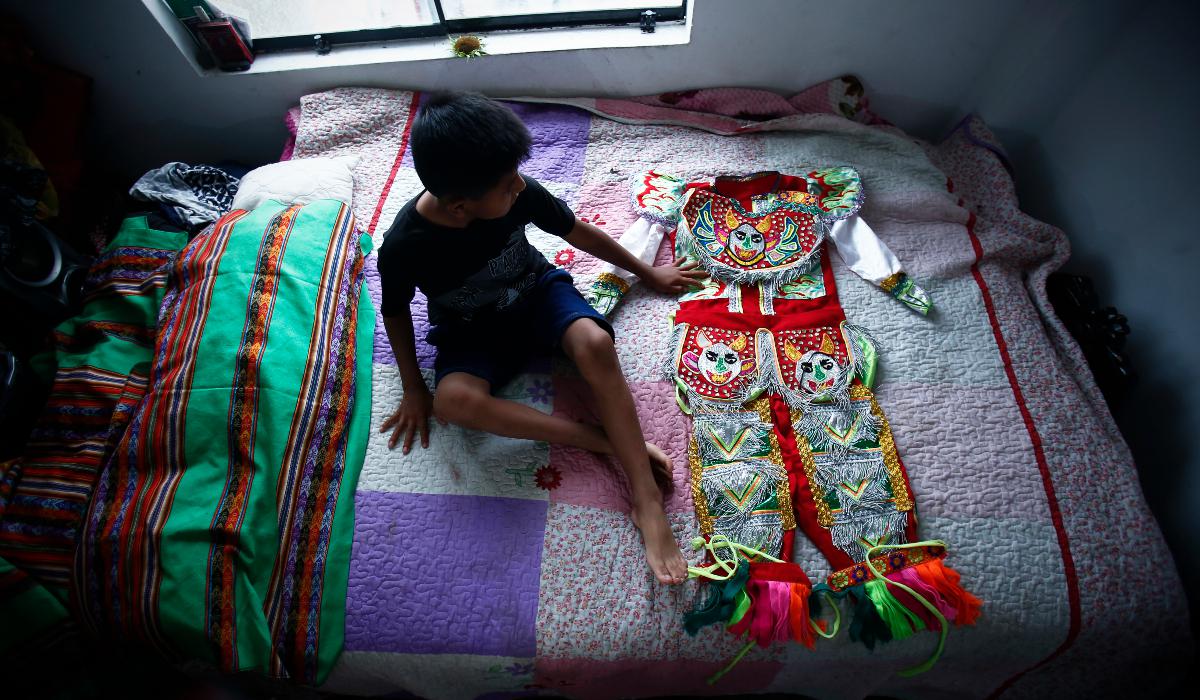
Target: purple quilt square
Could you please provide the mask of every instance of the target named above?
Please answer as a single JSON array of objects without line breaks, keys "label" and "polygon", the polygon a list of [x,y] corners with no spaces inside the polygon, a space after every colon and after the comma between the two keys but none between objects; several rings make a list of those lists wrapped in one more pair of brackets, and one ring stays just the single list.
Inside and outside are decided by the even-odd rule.
[{"label": "purple quilt square", "polygon": [[347,596],[345,650],[403,653],[449,653],[532,657],[536,650],[535,627],[547,502],[506,498],[360,491],[356,495],[356,522]]},{"label": "purple quilt square", "polygon": [[531,156],[521,167],[521,172],[540,180],[565,184],[582,182],[585,156],[590,125],[590,115],[580,109],[558,105],[550,105],[506,102],[529,127],[533,142]]}]

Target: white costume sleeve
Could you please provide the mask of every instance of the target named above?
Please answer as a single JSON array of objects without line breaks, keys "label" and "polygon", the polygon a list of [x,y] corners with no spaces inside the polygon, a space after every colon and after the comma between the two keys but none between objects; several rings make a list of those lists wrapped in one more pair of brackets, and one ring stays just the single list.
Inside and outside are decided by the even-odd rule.
[{"label": "white costume sleeve", "polygon": [[[585,296],[588,302],[605,316],[610,316],[618,303],[637,280],[636,275],[608,263],[604,263]],[[667,228],[661,223],[652,222],[640,216],[626,230],[619,239],[619,244],[644,263],[652,264],[656,256]]]},{"label": "white costume sleeve", "polygon": [[858,214],[834,222],[830,229],[829,237],[837,249],[839,254],[850,269],[861,277],[881,287],[907,306],[920,313],[927,314],[932,307],[932,302],[927,293],[904,272],[900,262],[889,248],[879,239],[871,228]]}]

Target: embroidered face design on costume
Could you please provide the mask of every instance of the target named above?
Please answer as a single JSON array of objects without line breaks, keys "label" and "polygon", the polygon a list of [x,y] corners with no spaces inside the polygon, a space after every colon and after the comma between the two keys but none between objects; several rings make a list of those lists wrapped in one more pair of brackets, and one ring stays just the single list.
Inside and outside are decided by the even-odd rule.
[{"label": "embroidered face design on costume", "polygon": [[729,253],[736,261],[745,265],[751,265],[764,258],[766,243],[765,236],[749,224],[742,224],[730,231],[729,241],[727,248]]},{"label": "embroidered face design on costume", "polygon": [[795,362],[794,375],[797,385],[802,392],[814,397],[821,396],[841,383],[845,369],[841,363],[832,354],[835,350],[832,339],[825,335],[820,348],[803,352],[789,341],[784,342],[784,351],[788,358]]},{"label": "embroidered face design on costume", "polygon": [[796,364],[795,375],[798,384],[804,392],[814,395],[820,395],[836,385],[842,374],[842,368],[834,357],[819,351],[813,350],[805,353]]},{"label": "embroidered face design on costume", "polygon": [[690,231],[698,243],[698,252],[727,267],[735,269],[748,268],[756,271],[792,264],[804,259],[817,240],[810,226],[803,230],[795,218],[801,214],[781,212],[756,217],[752,215],[738,216],[731,208],[717,209],[724,212],[720,222],[714,216],[714,201],[710,200],[689,209],[693,214],[685,213],[685,217],[694,215],[694,223],[690,223]]},{"label": "embroidered face design on costume", "polygon": [[744,371],[751,371],[755,365],[755,360],[751,358],[740,359],[739,352],[745,348],[748,341],[747,336],[739,334],[736,339],[728,344],[713,341],[702,331],[696,338],[696,342],[699,347],[699,352],[691,351],[684,353],[683,358],[685,365],[690,369],[700,374],[713,386],[722,386],[730,383]]}]

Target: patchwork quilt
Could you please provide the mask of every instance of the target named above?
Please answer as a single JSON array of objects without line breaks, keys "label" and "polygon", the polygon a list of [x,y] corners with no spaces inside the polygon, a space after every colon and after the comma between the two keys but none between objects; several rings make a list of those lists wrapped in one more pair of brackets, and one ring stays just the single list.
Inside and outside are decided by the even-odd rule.
[{"label": "patchwork quilt", "polygon": [[[577,449],[490,436],[433,424],[429,449],[390,450],[378,427],[400,400],[401,384],[381,323],[375,324],[371,435],[357,492],[345,616],[345,650],[323,688],[364,695],[404,692],[430,698],[503,697],[543,692],[576,697],[787,692],[822,697],[1028,697],[1063,691],[1148,694],[1174,678],[1191,648],[1183,593],[1168,552],[1140,491],[1134,464],[1078,349],[1049,308],[1043,282],[1069,255],[1064,233],[1021,214],[999,144],[980,120],[967,119],[937,146],[916,140],[856,107],[739,92],[657,99],[522,101],[510,104],[534,134],[534,155],[522,168],[571,205],[580,217],[618,236],[634,221],[630,179],[652,166],[689,180],[767,170],[793,172],[811,163],[848,164],[861,173],[866,199],[861,215],[938,302],[931,315],[897,314],[889,294],[856,277],[835,257],[834,274],[848,319],[873,330],[882,348],[876,383],[921,512],[918,533],[944,539],[965,585],[985,602],[976,626],[952,629],[941,661],[929,672],[908,678],[895,673],[928,657],[936,635],[919,635],[866,650],[842,634],[809,650],[797,644],[753,650],[714,686],[705,683],[742,645],[716,627],[687,636],[680,621],[704,593],[694,581],[675,588],[653,583],[629,511],[627,485],[615,464]],[[400,207],[421,190],[407,145],[420,94],[349,88],[308,95],[291,115],[297,121],[293,157],[359,155],[353,211],[378,246]],[[658,374],[676,300],[634,287],[613,314],[618,350],[647,436],[674,458],[676,491],[666,506],[676,537],[684,545],[700,532],[687,483],[688,422],[676,409],[673,387]],[[570,365],[546,362],[503,387],[500,394],[543,411],[592,421],[586,387]],[[601,264],[559,239],[530,228],[530,240],[586,289]],[[829,573],[827,563],[802,537],[792,556],[815,581]],[[427,325],[423,297],[413,301],[420,362],[431,382],[433,350],[422,342]],[[367,287],[379,307],[380,286],[373,253],[366,260]],[[739,103],[758,120],[729,116]],[[506,339],[480,338],[503,352]]]}]

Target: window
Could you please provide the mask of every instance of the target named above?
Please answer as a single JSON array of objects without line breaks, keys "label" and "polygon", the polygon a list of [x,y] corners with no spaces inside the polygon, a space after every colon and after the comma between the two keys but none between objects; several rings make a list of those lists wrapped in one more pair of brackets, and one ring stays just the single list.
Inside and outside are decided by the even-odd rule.
[{"label": "window", "polygon": [[[416,37],[520,29],[572,26],[638,24],[646,10],[653,10],[656,22],[681,21],[685,18],[685,0],[497,0],[231,0],[230,5],[240,9],[253,28],[255,52],[313,48],[317,33],[333,45],[373,42]],[[175,0],[169,4],[189,6],[199,3]],[[222,9],[221,0],[213,0],[212,5]]]},{"label": "window", "polygon": [[415,27],[432,24],[437,21],[430,4],[422,0],[397,1],[393,0],[348,0],[331,2],[327,0],[237,0],[237,5],[246,15],[252,26],[255,41],[285,37],[308,37],[311,44],[311,36],[318,34],[329,35],[350,33],[358,31],[399,27]]}]

